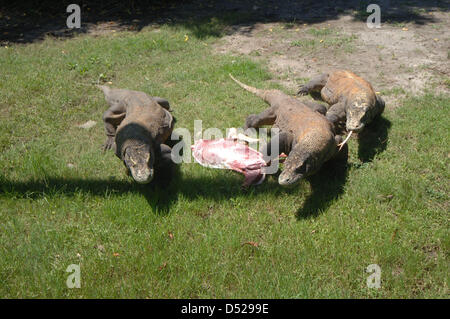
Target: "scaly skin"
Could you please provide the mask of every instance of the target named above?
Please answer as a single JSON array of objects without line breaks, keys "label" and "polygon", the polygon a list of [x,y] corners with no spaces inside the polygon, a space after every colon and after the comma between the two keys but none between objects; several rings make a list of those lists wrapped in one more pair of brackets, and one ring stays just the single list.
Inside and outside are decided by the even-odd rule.
[{"label": "scaly skin", "polygon": [[385,104],[382,98],[377,96],[370,83],[350,71],[343,70],[339,70],[333,72],[319,75],[306,84],[300,87],[298,94],[301,95],[320,93],[321,99],[330,105],[330,107],[325,116],[337,127],[340,122],[346,121],[346,128],[348,131],[359,132],[377,116],[383,112]]},{"label": "scaly skin", "polygon": [[148,183],[153,179],[154,173],[154,167],[161,160],[161,156],[166,156],[171,151],[167,151],[168,146],[163,144],[171,134],[173,129],[174,119],[169,112],[170,106],[167,100],[157,97],[152,97],[142,92],[120,89],[115,89],[104,86],[98,86],[104,93],[106,100],[111,107],[103,114],[103,119],[107,138],[104,146],[104,150],[115,149],[115,153],[124,163],[135,181],[143,184]]},{"label": "scaly skin", "polygon": [[294,184],[298,182],[302,179],[315,173],[319,170],[323,163],[335,157],[344,154],[346,150],[338,152],[337,144],[342,138],[335,136],[332,124],[312,105],[308,105],[278,90],[262,90],[251,87],[240,82],[230,75],[233,80],[246,90],[260,97],[271,106],[259,114],[252,114],[247,117],[244,129],[252,127],[257,128],[264,125],[272,125],[280,129],[279,138],[279,150],[273,154],[270,149],[271,143],[266,146],[270,153],[268,160],[277,158],[279,154],[284,153],[288,155],[284,163],[283,171],[280,175],[278,180],[279,184],[285,186]]}]

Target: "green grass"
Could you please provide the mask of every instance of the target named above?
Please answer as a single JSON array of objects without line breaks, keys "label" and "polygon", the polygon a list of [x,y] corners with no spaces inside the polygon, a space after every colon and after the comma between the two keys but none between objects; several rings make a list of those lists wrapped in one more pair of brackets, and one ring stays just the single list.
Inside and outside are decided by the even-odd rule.
[{"label": "green grass", "polygon": [[396,96],[405,95],[406,93],[406,91],[401,87],[393,87],[382,91],[381,94],[385,96],[389,96],[391,95]]},{"label": "green grass", "polygon": [[[349,168],[345,174],[326,167],[314,177],[291,189],[280,188],[273,177],[246,193],[240,190],[242,176],[227,171],[208,169],[196,164],[183,164],[177,177],[169,189],[153,189],[133,183],[124,173],[123,164],[111,153],[103,154],[99,149],[105,138],[100,116],[107,107],[101,92],[93,84],[108,81],[115,87],[139,90],[170,99],[179,127],[186,127],[192,132],[194,119],[203,119],[203,127],[227,128],[242,125],[246,115],[264,110],[265,103],[239,88],[228,78],[228,72],[254,86],[268,89],[270,76],[265,67],[246,58],[214,54],[211,48],[216,40],[215,34],[198,36],[183,27],[163,27],[159,29],[148,28],[139,33],[122,32],[101,37],[80,36],[66,42],[48,38],[43,42],[0,49],[0,262],[0,297],[70,297],[190,298],[201,297],[297,298],[314,297],[341,298],[448,297],[449,204],[449,98],[430,94],[405,100],[400,108],[386,110],[384,117],[372,126],[367,144],[359,149],[356,139],[350,140]],[[377,290],[367,288],[365,268],[374,262],[382,268],[382,287]],[[81,289],[67,289],[65,269],[71,264],[81,264]],[[85,131],[75,126],[91,119],[99,124]]]},{"label": "green grass", "polygon": [[328,28],[322,27],[324,28],[311,28],[307,30],[307,33],[314,36],[319,37],[327,36],[332,34],[333,32],[334,31],[330,28]]},{"label": "green grass", "polygon": [[306,33],[310,36],[308,37],[303,37],[300,39],[292,41],[290,45],[300,48],[307,53],[313,53],[323,49],[332,50],[337,53],[341,53],[344,52],[348,53],[352,52],[354,48],[353,44],[357,37],[356,35],[346,35],[341,32],[335,31],[329,28],[309,28]]}]

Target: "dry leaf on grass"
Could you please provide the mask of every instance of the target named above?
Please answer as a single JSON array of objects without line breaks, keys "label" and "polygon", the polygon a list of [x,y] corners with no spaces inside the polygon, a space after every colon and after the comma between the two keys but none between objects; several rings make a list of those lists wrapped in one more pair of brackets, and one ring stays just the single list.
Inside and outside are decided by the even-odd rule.
[{"label": "dry leaf on grass", "polygon": [[241,246],[248,245],[255,247],[259,247],[259,244],[255,242],[251,241],[247,242],[245,242],[241,244]]},{"label": "dry leaf on grass", "polygon": [[85,129],[89,129],[96,125],[97,122],[92,120],[90,120],[85,123],[77,126],[77,127]]},{"label": "dry leaf on grass", "polygon": [[158,268],[160,271],[163,270],[165,267],[166,269],[167,263],[168,262],[165,262]]}]

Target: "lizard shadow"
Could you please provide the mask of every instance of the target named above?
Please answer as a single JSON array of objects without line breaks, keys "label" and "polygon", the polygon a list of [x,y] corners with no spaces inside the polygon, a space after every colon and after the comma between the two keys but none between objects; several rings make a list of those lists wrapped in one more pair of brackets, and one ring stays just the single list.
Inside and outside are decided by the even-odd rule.
[{"label": "lizard shadow", "polygon": [[[344,191],[344,186],[348,176],[348,165],[347,160],[333,161],[327,162],[318,173],[312,176],[307,179],[311,186],[312,192],[309,197],[305,200],[303,207],[297,211],[297,218],[302,219],[314,217],[318,215],[330,206],[333,201],[339,198]],[[375,156],[385,150],[387,146],[388,137],[388,133],[392,123],[381,115],[372,121],[362,133],[358,135],[358,157],[363,162],[371,162]]]},{"label": "lizard shadow", "polygon": [[[240,174],[230,174],[226,172],[218,173],[218,176],[203,176],[199,177],[185,176],[181,175],[178,168],[177,175],[173,176],[173,179],[167,187],[162,187],[158,183],[149,187],[141,187],[140,191],[147,200],[149,204],[157,214],[165,215],[170,213],[171,207],[178,200],[180,196],[188,200],[194,200],[200,198],[205,198],[213,200],[216,202],[225,202],[238,197],[252,198],[257,199],[258,196],[269,193],[274,194],[294,194],[299,192],[298,187],[286,188],[279,185],[277,179],[278,173],[272,176],[267,176],[265,181],[260,185],[251,187],[244,191],[241,186],[242,178]],[[343,160],[333,161],[324,164],[321,170],[316,174],[306,179],[311,184],[312,192],[296,213],[298,219],[308,218],[316,216],[327,208],[343,193],[348,174],[347,167],[347,159]]]},{"label": "lizard shadow", "polygon": [[163,170],[156,171],[154,180],[149,185],[138,185],[137,190],[143,195],[154,212],[159,215],[167,215],[170,211],[170,209],[174,202],[178,199],[178,195],[175,189],[180,179],[180,166],[172,163]]},{"label": "lizard shadow", "polygon": [[[73,196],[80,192],[107,198],[117,196],[122,196],[128,193],[139,193],[144,197],[154,213],[160,215],[166,215],[170,213],[173,206],[181,197],[191,201],[200,198],[210,199],[216,202],[225,202],[237,197],[256,198],[261,195],[269,193],[274,194],[294,194],[299,192],[297,187],[290,188],[280,187],[276,179],[277,175],[267,177],[261,185],[251,187],[245,191],[241,187],[243,175],[236,173],[231,173],[227,171],[210,171],[205,168],[205,174],[200,175],[188,173],[183,177],[180,166],[171,163],[169,167],[164,165],[155,169],[155,175],[153,181],[149,184],[142,185],[134,182],[130,179],[118,180],[114,178],[100,178],[96,179],[72,178],[53,176],[46,176],[40,179],[25,181],[12,181],[0,176],[0,193],[9,193],[18,198],[28,198],[33,199],[49,195],[58,195]],[[318,174],[308,179],[313,189],[313,194],[307,198],[303,206],[297,213],[301,215],[305,212],[310,215],[310,211],[324,210],[332,199],[337,197],[341,191],[346,178],[342,176],[343,169],[332,165],[331,172],[326,163]]]},{"label": "lizard shadow", "polygon": [[359,159],[363,162],[369,162],[373,160],[376,155],[384,151],[387,147],[388,135],[389,130],[392,125],[390,121],[382,116],[377,116],[358,136],[358,155]]},{"label": "lizard shadow", "polygon": [[238,174],[230,174],[226,172],[219,173],[215,178],[207,175],[199,176],[182,176],[180,168],[177,164],[171,172],[172,176],[164,175],[155,176],[154,180],[149,184],[137,184],[132,179],[98,178],[91,179],[72,177],[47,176],[37,179],[22,181],[16,181],[0,176],[0,193],[19,199],[26,199],[35,200],[45,197],[64,196],[69,199],[81,193],[106,198],[122,197],[128,194],[139,193],[145,198],[154,213],[162,216],[171,213],[171,209],[181,197],[187,200],[193,200],[201,198],[211,199],[217,202],[226,202],[233,198],[240,197],[251,197],[266,193],[291,193],[299,190],[277,187],[276,181],[270,180],[258,186],[245,191],[241,190],[242,176]]},{"label": "lizard shadow", "polygon": [[296,193],[298,189],[290,189],[279,186],[276,180],[268,176],[263,184],[251,187],[247,189],[241,188],[243,175],[236,173],[232,173],[225,171],[212,173],[212,175],[194,176],[185,176],[180,172],[180,168],[177,164],[176,172],[169,183],[162,185],[158,182],[151,185],[139,185],[139,191],[146,199],[148,203],[157,214],[166,215],[170,213],[172,205],[182,197],[188,200],[195,200],[201,198],[209,199],[215,202],[226,202],[237,197],[245,197],[252,198],[256,196],[267,193],[274,193],[278,194],[285,193]]},{"label": "lizard shadow", "polygon": [[330,161],[324,164],[319,172],[306,179],[310,184],[311,188],[311,194],[306,199],[302,207],[297,210],[296,215],[297,219],[304,219],[316,217],[330,206],[333,201],[337,200],[344,191],[344,186],[347,180],[348,174],[348,167],[347,158],[343,160]]}]

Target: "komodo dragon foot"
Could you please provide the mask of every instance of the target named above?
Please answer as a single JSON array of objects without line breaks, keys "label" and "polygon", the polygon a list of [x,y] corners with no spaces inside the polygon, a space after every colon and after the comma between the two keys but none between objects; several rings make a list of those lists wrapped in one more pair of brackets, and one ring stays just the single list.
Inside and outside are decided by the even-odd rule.
[{"label": "komodo dragon foot", "polygon": [[309,90],[307,86],[303,85],[301,87],[300,85],[299,92],[298,90],[297,95],[302,96],[308,95],[309,94]]}]

